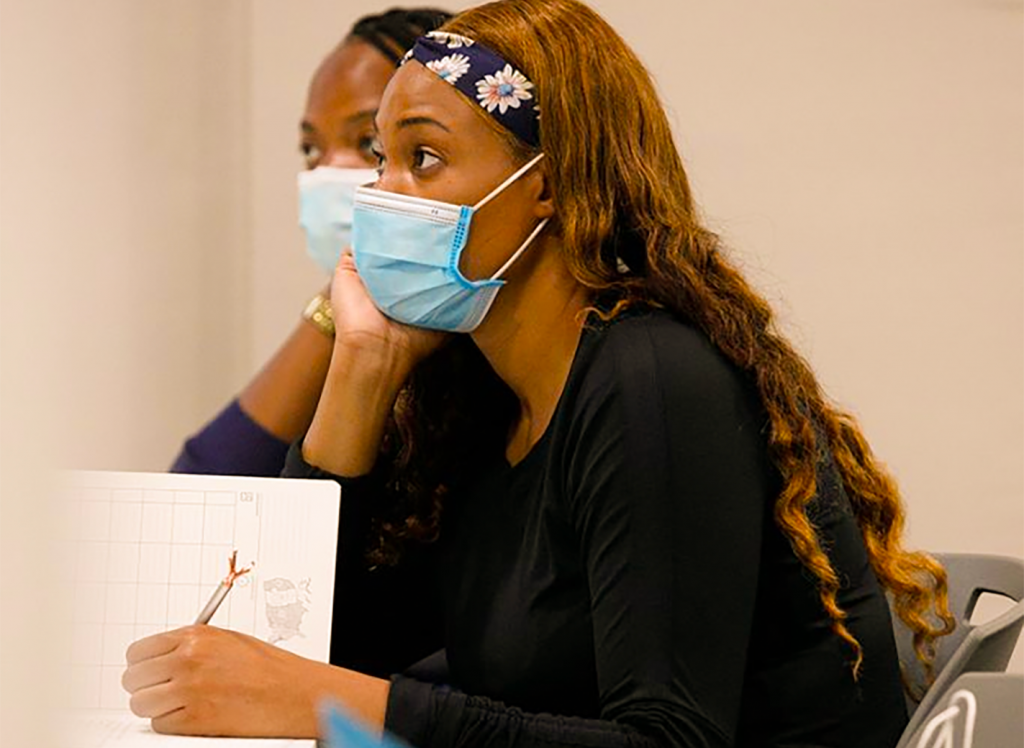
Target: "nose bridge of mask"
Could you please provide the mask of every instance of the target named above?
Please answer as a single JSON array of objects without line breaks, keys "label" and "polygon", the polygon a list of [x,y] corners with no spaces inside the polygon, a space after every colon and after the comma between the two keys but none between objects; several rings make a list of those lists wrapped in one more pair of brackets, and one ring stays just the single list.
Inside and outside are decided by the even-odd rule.
[{"label": "nose bridge of mask", "polygon": [[356,189],[355,204],[376,212],[415,216],[435,223],[448,224],[457,224],[465,206],[425,198],[380,190],[373,187],[363,186]]},{"label": "nose bridge of mask", "polygon": [[355,203],[379,212],[390,212],[416,216],[440,223],[457,224],[461,222],[466,224],[470,215],[480,209],[499,194],[536,164],[545,154],[540,153],[511,175],[473,206],[468,206],[382,190],[369,186],[362,186],[356,189]]},{"label": "nose bridge of mask", "polygon": [[328,230],[335,230],[340,227],[347,230],[351,223],[355,193],[359,186],[376,178],[376,171],[368,169],[353,169],[330,167],[318,167],[312,170],[299,172],[297,179],[299,191],[299,223],[306,230],[321,234]]}]

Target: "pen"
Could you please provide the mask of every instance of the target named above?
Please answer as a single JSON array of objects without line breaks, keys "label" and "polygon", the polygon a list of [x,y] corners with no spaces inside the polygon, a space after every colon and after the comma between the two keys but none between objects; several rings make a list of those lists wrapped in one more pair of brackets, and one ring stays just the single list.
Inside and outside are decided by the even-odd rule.
[{"label": "pen", "polygon": [[242,569],[236,569],[237,557],[237,548],[229,558],[229,570],[227,576],[223,579],[206,604],[199,613],[194,624],[208,624],[211,619],[231,589],[236,579],[251,571],[255,567],[255,562]]}]

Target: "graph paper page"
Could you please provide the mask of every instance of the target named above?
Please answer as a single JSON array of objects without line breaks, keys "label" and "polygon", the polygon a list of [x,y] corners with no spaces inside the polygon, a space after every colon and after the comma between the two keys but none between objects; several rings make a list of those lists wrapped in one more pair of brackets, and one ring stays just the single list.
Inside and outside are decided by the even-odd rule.
[{"label": "graph paper page", "polygon": [[[92,471],[73,471],[60,474],[59,487],[65,536],[59,545],[65,562],[69,600],[61,660],[70,664],[64,699],[78,725],[68,748],[172,744],[173,739],[199,746],[194,740],[152,734],[146,720],[138,720],[128,711],[128,696],[120,686],[127,646],[139,638],[193,623],[198,613],[227,573],[229,555],[236,549],[240,567],[256,562],[252,572],[238,579],[209,624],[246,633],[303,656],[327,662],[329,652],[339,505],[339,485],[326,481]],[[246,746],[312,745],[312,741],[249,741]]]}]

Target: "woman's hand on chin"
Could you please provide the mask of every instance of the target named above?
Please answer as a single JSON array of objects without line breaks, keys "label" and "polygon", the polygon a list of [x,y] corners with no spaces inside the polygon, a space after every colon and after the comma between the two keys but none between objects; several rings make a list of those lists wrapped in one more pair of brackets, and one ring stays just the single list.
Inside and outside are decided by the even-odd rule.
[{"label": "woman's hand on chin", "polygon": [[382,360],[410,370],[418,362],[440,346],[447,337],[445,333],[409,326],[390,319],[377,309],[359,276],[351,252],[344,252],[335,271],[331,289],[332,310],[336,329],[335,345],[364,357],[380,356]]}]

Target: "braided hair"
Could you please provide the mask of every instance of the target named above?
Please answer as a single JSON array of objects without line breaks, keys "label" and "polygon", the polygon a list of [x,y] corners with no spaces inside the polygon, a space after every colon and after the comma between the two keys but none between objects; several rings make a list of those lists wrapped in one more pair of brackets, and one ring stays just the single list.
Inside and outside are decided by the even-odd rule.
[{"label": "braided hair", "polygon": [[349,35],[364,40],[376,48],[397,66],[403,54],[413,46],[417,38],[435,29],[452,17],[452,13],[434,8],[420,8],[408,9],[394,8],[380,14],[368,15],[358,20],[354,25]]}]

